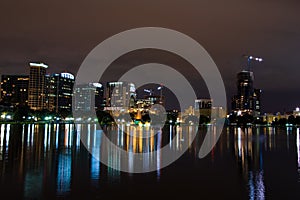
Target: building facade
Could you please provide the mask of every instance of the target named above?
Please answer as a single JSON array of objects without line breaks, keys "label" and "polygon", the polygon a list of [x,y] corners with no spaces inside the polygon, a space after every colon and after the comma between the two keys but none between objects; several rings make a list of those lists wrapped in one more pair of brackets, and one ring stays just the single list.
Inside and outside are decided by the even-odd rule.
[{"label": "building facade", "polygon": [[135,86],[133,83],[121,82],[109,82],[107,83],[106,94],[106,106],[108,107],[121,108],[131,108],[135,106],[136,92]]},{"label": "building facade", "polygon": [[259,89],[254,89],[253,85],[254,79],[254,77],[253,72],[244,70],[237,74],[237,95],[234,96],[232,100],[232,111],[238,115],[243,115],[243,113],[246,113],[251,115],[256,116],[260,115],[261,111],[261,92],[263,92]]},{"label": "building facade", "polygon": [[30,63],[29,87],[28,88],[28,106],[33,110],[40,110],[47,109],[46,94],[46,70],[48,66],[42,63]]},{"label": "building facade", "polygon": [[5,105],[18,106],[26,106],[28,103],[28,92],[29,76],[25,75],[2,75],[1,78],[1,87],[0,91],[1,99],[1,103]]},{"label": "building facade", "polygon": [[77,85],[74,89],[75,94],[73,104],[74,108],[76,111],[85,112],[89,112],[93,110],[103,110],[104,106],[105,106],[104,101],[104,88],[102,84],[100,83],[88,83],[90,84],[85,84]]},{"label": "building facade", "polygon": [[69,73],[62,73],[58,74],[46,75],[46,80],[47,84],[46,89],[47,102],[48,110],[53,111],[57,113],[66,112],[71,112],[72,110],[72,104],[73,88],[75,80],[75,78],[73,74]]},{"label": "building facade", "polygon": [[195,102],[194,109],[195,115],[199,116],[201,115],[205,116],[210,117],[212,108],[212,99],[196,99]]}]

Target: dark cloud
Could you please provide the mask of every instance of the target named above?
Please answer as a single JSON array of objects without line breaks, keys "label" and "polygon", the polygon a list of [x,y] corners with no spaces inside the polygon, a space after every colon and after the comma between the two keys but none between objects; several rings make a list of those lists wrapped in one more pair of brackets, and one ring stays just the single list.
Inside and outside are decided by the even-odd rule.
[{"label": "dark cloud", "polygon": [[218,0],[201,1],[191,0],[184,1],[180,0],[149,1],[133,0],[104,0],[43,1],[33,0],[23,1],[12,0],[0,2],[0,73],[27,73],[29,61],[42,61],[48,63],[50,72],[67,70],[75,73],[88,52],[103,40],[112,35],[131,28],[150,26],[164,27],[180,31],[192,37],[205,47],[217,64],[223,76],[229,98],[235,91],[235,81],[236,73],[244,67],[245,61],[240,55],[247,54],[255,54],[265,58],[265,63],[253,66],[256,80],[255,85],[264,90],[265,111],[288,110],[292,109],[297,105],[300,94],[298,94],[300,79],[298,79],[299,74],[300,34],[300,2],[295,0],[230,0],[226,1]]}]

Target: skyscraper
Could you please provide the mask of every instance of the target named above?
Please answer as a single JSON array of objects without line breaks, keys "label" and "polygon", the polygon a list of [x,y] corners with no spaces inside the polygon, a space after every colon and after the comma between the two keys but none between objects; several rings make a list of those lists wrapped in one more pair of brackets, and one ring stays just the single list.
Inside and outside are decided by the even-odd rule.
[{"label": "skyscraper", "polygon": [[72,105],[73,87],[75,79],[74,75],[70,73],[62,73],[58,74],[46,75],[46,80],[47,84],[46,88],[46,93],[48,109],[51,111],[55,111],[56,113],[67,112],[71,112],[72,110]]},{"label": "skyscraper", "polygon": [[48,66],[42,63],[30,63],[30,74],[29,78],[28,97],[28,104],[31,109],[36,110],[40,110],[47,109],[46,96],[46,79],[45,77]]},{"label": "skyscraper", "polygon": [[254,91],[253,84],[254,77],[253,76],[253,72],[247,71],[244,70],[244,71],[239,72],[237,75],[237,88],[238,92],[236,98],[237,96],[237,100],[236,109],[243,110],[248,110],[253,109],[251,102],[252,96]]},{"label": "skyscraper", "polygon": [[29,76],[23,75],[2,75],[1,80],[1,88],[0,92],[1,96],[1,103],[6,105],[19,106],[23,106],[27,105],[28,101],[28,92]]},{"label": "skyscraper", "polygon": [[136,91],[135,86],[133,83],[121,82],[108,82],[107,84],[106,97],[106,106],[111,107],[128,108],[136,106],[134,101],[136,97]]},{"label": "skyscraper", "polygon": [[73,104],[75,110],[78,111],[85,113],[83,112],[89,112],[93,110],[91,109],[98,110],[102,110],[104,106],[104,96],[103,98],[104,92],[104,88],[102,84],[98,83],[91,83],[87,84],[77,85],[74,89],[74,94],[75,92]]},{"label": "skyscraper", "polygon": [[247,70],[243,70],[237,74],[237,95],[234,96],[232,100],[232,110],[238,114],[238,115],[242,115],[243,113],[247,113],[251,115],[255,115],[256,116],[260,114],[261,107],[260,102],[261,90],[259,89],[254,89],[253,85],[254,77],[253,72]]}]

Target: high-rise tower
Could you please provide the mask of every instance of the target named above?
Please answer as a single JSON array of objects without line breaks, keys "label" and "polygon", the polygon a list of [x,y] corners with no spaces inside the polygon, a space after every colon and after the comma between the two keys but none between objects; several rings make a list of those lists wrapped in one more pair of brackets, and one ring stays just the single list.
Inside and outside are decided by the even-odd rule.
[{"label": "high-rise tower", "polygon": [[69,114],[72,110],[72,104],[73,88],[75,80],[75,78],[73,74],[64,72],[59,74],[46,75],[46,80],[47,84],[46,89],[48,109],[51,111],[55,111],[57,113],[65,112],[69,112]]},{"label": "high-rise tower", "polygon": [[41,63],[30,63],[30,74],[29,78],[28,97],[28,105],[31,109],[36,110],[40,110],[47,109],[46,96],[46,79],[45,77],[46,73],[46,69],[49,67],[45,64]]},{"label": "high-rise tower", "polygon": [[133,83],[123,82],[109,82],[107,83],[106,98],[106,106],[111,107],[127,108],[134,107],[134,101],[136,97],[136,91],[135,86]]},{"label": "high-rise tower", "polygon": [[85,84],[77,85],[74,89],[74,94],[73,109],[74,109],[83,113],[87,112],[91,112],[93,110],[103,110],[104,106],[104,88],[102,84],[100,83],[87,83],[89,84]]},{"label": "high-rise tower", "polygon": [[262,58],[258,58],[251,56],[247,56],[248,60],[247,70],[243,70],[237,74],[237,95],[234,96],[232,100],[232,111],[238,115],[242,115],[245,113],[255,116],[259,116],[261,111],[261,101],[260,103],[261,90],[259,89],[254,89],[253,83],[254,81],[254,77],[253,72],[252,72],[250,67],[250,63],[252,60],[260,62],[264,61],[263,60]]},{"label": "high-rise tower", "polygon": [[246,71],[245,70],[240,72],[237,75],[237,95],[235,96],[234,107],[232,108],[239,110],[248,110],[253,109],[252,98],[254,92],[253,83],[254,78],[253,76],[253,72],[247,71]]}]

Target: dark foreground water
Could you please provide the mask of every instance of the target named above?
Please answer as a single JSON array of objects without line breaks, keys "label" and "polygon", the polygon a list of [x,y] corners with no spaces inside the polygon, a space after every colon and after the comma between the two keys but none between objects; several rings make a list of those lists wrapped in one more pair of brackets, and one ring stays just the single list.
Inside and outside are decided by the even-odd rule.
[{"label": "dark foreground water", "polygon": [[[17,124],[0,124],[0,198],[50,199],[59,198],[105,199],[118,197],[126,199],[161,198],[167,198],[228,199],[300,199],[300,128],[274,128],[270,127],[240,128],[229,127],[225,128],[217,144],[208,156],[202,159],[198,158],[198,152],[202,142],[206,128],[203,127],[190,148],[176,161],[167,167],[153,172],[138,174],[121,172],[105,166],[92,156],[80,140],[80,130],[87,130],[86,139],[91,146],[101,146],[101,139],[103,132],[96,130],[94,125],[83,125],[76,127],[71,124]],[[181,133],[181,129],[195,127],[170,127],[163,130],[160,141],[157,137],[150,137],[146,142],[138,139],[132,139],[118,131],[112,133],[110,139],[127,151],[142,152],[146,149],[154,151],[157,147],[162,146],[171,140],[167,138],[174,138],[172,146],[175,150],[182,148],[182,143],[190,139],[190,135]],[[109,162],[118,167],[121,157],[113,151],[105,149],[109,154]],[[157,164],[162,157],[163,156],[155,156]],[[134,134],[139,134],[139,130],[135,130]],[[144,162],[152,162],[150,158]]]}]

